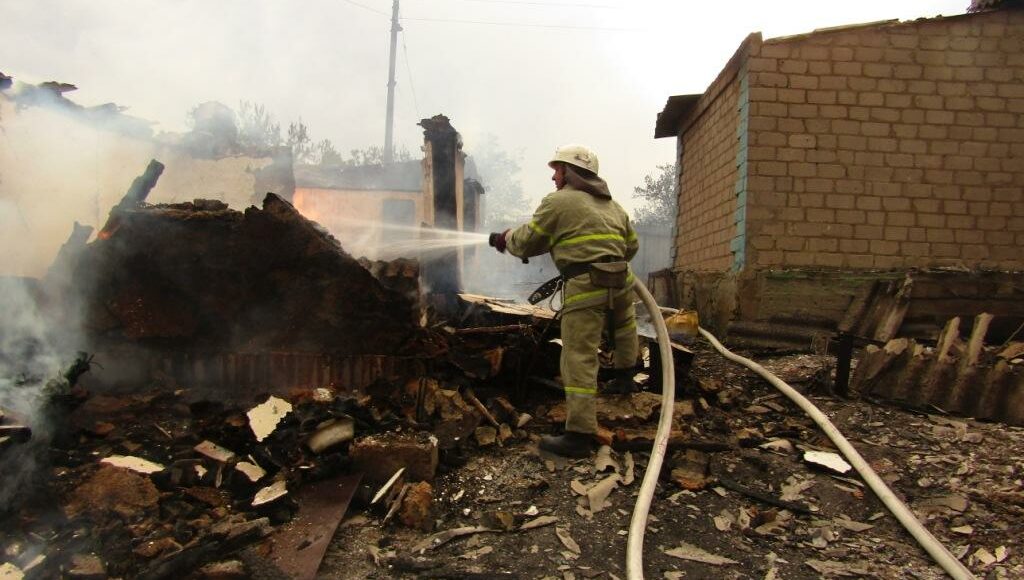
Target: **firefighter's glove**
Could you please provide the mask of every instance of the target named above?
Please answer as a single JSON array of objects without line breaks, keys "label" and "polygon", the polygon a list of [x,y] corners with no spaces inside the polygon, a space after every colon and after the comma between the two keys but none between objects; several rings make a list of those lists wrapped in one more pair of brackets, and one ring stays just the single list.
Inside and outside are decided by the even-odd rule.
[{"label": "firefighter's glove", "polygon": [[506,238],[509,230],[505,230],[504,232],[495,232],[490,234],[488,242],[490,246],[495,248],[499,253],[505,253],[507,245]]}]

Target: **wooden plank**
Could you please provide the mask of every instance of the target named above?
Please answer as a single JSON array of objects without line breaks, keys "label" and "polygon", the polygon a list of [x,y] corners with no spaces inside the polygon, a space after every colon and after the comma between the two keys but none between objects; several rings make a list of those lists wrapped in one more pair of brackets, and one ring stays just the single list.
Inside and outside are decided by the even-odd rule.
[{"label": "wooden plank", "polygon": [[939,338],[939,342],[935,354],[935,358],[920,385],[910,393],[908,400],[915,405],[922,405],[933,401],[952,373],[954,359],[952,358],[954,346],[959,339],[960,317],[954,317],[948,321]]},{"label": "wooden plank", "polygon": [[900,372],[888,394],[890,399],[897,401],[906,401],[910,399],[913,393],[917,392],[920,384],[933,363],[933,357],[928,353],[923,345],[912,342],[913,348],[905,366]]},{"label": "wooden plank", "polygon": [[863,285],[854,295],[843,317],[837,326],[838,332],[855,336],[865,336],[858,323],[864,321],[866,312],[870,306],[880,287],[880,283],[876,281],[875,283]]},{"label": "wooden plank", "polygon": [[975,317],[974,326],[965,351],[958,364],[956,379],[943,402],[943,409],[963,413],[970,413],[973,409],[971,390],[977,383],[979,372],[977,367],[984,344],[984,339],[988,332],[989,326],[993,318],[991,314],[983,313]]},{"label": "wooden plank", "polygon": [[914,286],[913,278],[908,274],[898,288],[894,296],[890,307],[881,320],[874,334],[874,339],[883,342],[889,341],[896,336],[907,312]]},{"label": "wooden plank", "polygon": [[858,365],[850,388],[852,393],[873,393],[880,376],[887,372],[889,368],[910,346],[908,339],[895,339],[886,344],[882,349],[872,345],[868,346]]}]

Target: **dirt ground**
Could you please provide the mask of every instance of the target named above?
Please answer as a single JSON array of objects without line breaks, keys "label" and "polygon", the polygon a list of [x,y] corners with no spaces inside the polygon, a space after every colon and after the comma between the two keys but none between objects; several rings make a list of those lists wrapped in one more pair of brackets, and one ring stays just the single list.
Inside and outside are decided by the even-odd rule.
[{"label": "dirt ground", "polygon": [[[644,571],[647,578],[817,578],[821,577],[940,578],[945,576],[852,471],[843,478],[817,470],[801,459],[801,450],[832,450],[830,443],[800,410],[752,373],[725,360],[710,350],[700,350],[679,398],[696,399],[697,416],[686,419],[688,447],[704,449],[708,458],[707,484],[691,492],[667,477],[677,457],[667,458],[650,513],[644,547]],[[648,458],[647,451],[634,451],[635,481],[611,491],[606,509],[592,514],[572,487],[582,488],[609,476],[596,472],[594,460],[558,461],[537,454],[536,439],[554,428],[541,418],[528,424],[529,438],[474,452],[464,465],[441,474],[435,483],[435,533],[469,526],[489,530],[463,535],[435,548],[423,547],[428,534],[381,522],[382,514],[353,507],[337,531],[318,574],[325,578],[624,578],[627,529]],[[1024,453],[1024,429],[898,409],[865,401],[847,401],[812,392],[831,360],[824,356],[796,355],[756,360],[796,387],[811,391],[811,397],[943,544],[981,578],[1024,578]],[[554,523],[521,532],[518,525],[542,517]],[[783,509],[753,496],[787,500],[800,510]],[[543,418],[557,396],[528,411]],[[624,476],[626,455],[615,451]]]}]

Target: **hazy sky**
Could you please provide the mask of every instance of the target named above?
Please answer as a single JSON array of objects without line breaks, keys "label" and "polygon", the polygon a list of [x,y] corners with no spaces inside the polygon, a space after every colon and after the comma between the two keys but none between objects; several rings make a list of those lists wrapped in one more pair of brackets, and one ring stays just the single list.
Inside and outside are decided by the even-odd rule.
[{"label": "hazy sky", "polygon": [[[446,114],[463,135],[467,154],[487,133],[497,136],[502,147],[522,154],[524,187],[533,199],[552,190],[545,162],[558,144],[577,142],[594,148],[616,197],[628,205],[632,188],[657,166],[673,160],[674,139],[653,140],[655,118],[669,95],[702,92],[749,32],[760,31],[768,38],[856,22],[951,15],[964,12],[970,0],[751,1],[559,0],[402,0],[397,75],[395,141],[416,154],[423,138],[417,120],[439,113]],[[283,123],[302,117],[316,139],[330,138],[341,151],[383,142],[391,0],[65,0],[1,0],[0,9],[0,71],[26,82],[57,80],[76,84],[80,90],[68,96],[87,106],[112,101],[130,108],[128,113],[158,122],[156,130],[184,130],[186,110],[201,101],[218,100],[235,108],[241,99],[262,103]]]}]

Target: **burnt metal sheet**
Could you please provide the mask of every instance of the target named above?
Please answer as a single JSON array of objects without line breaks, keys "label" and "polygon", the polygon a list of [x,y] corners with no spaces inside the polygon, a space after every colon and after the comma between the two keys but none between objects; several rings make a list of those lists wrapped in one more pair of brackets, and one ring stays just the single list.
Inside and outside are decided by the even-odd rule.
[{"label": "burnt metal sheet", "polygon": [[513,301],[479,295],[466,293],[461,293],[457,296],[462,300],[468,303],[482,306],[487,309],[496,313],[520,316],[530,316],[541,319],[551,319],[555,318],[555,312],[547,308],[527,304],[517,303]]},{"label": "burnt metal sheet", "polygon": [[269,549],[267,559],[284,574],[291,578],[299,580],[310,580],[314,578],[337,528],[344,516],[363,474],[355,474],[304,485],[295,496],[299,509],[295,518],[268,538],[266,545]]}]

